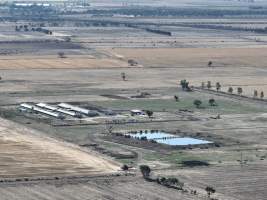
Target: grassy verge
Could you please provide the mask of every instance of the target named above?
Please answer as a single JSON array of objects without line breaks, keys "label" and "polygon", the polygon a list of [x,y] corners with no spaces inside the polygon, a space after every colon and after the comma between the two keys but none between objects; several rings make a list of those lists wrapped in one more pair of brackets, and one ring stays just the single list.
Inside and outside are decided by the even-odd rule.
[{"label": "grassy verge", "polygon": [[146,153],[143,158],[144,160],[151,161],[159,161],[175,165],[175,166],[180,167],[182,166],[182,162],[185,161],[189,161],[194,160],[207,162],[209,160],[204,159],[204,157],[197,156],[187,152],[181,151],[173,151],[163,155],[159,153]]},{"label": "grassy verge", "polygon": [[[178,103],[171,99],[146,99],[124,100],[114,100],[110,101],[92,102],[93,104],[104,107],[117,110],[123,110],[138,109],[158,111],[172,111],[180,109],[186,109],[200,112],[209,113],[232,114],[240,114],[255,113],[266,112],[267,108],[249,104],[244,102],[240,103],[226,99],[222,99],[216,100],[217,106],[210,106],[208,102],[210,100],[206,97],[203,97],[194,96],[190,97],[183,98]],[[202,101],[202,103],[199,109],[195,107],[193,103],[196,98]]]}]

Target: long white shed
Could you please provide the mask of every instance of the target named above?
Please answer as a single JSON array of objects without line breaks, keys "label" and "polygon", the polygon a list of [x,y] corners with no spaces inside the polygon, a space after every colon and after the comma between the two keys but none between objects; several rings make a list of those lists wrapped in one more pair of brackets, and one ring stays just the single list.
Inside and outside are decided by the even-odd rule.
[{"label": "long white shed", "polygon": [[20,107],[28,109],[44,114],[58,118],[65,118],[59,113],[46,110],[43,109],[33,105],[25,103],[21,103],[23,104],[20,104]]},{"label": "long white shed", "polygon": [[40,103],[36,104],[38,107],[45,108],[50,110],[59,112],[64,114],[69,115],[73,117],[81,117],[81,115],[76,113],[77,112],[66,110],[65,110],[61,108],[54,106],[48,105],[50,104],[43,103]]},{"label": "long white shed", "polygon": [[90,115],[91,113],[91,111],[87,109],[82,108],[77,106],[73,106],[69,104],[65,103],[61,103],[59,104],[58,105],[58,106],[66,109],[70,109],[70,110],[78,112],[86,115]]}]

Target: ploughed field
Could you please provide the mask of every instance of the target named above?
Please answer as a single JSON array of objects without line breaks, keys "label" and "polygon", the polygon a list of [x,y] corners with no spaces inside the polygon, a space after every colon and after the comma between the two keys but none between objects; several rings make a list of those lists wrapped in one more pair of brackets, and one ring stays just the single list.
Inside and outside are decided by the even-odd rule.
[{"label": "ploughed field", "polygon": [[115,162],[107,160],[92,152],[87,152],[74,145],[47,137],[39,132],[0,118],[1,125],[0,128],[0,174],[1,179],[14,179],[26,177],[31,177],[35,178],[40,177],[52,177],[86,175],[96,175],[117,172],[119,166]]},{"label": "ploughed field", "polygon": [[139,177],[127,176],[129,177],[110,177],[94,178],[74,180],[56,181],[52,181],[44,183],[37,182],[24,184],[22,183],[10,184],[0,187],[1,200],[14,200],[21,199],[19,200],[38,199],[48,200],[63,199],[94,199],[108,200],[112,199],[121,200],[129,199],[134,200],[161,199],[159,200],[175,200],[179,199],[188,200],[204,200],[205,198],[188,194],[184,194],[178,191],[159,186],[155,183],[148,182]]},{"label": "ploughed field", "polygon": [[66,58],[58,58],[56,54],[55,56],[12,56],[1,58],[1,62],[0,67],[2,69],[56,69],[87,68],[111,68],[124,67],[128,67],[127,63],[123,61],[117,60],[111,58],[107,58],[97,59],[91,56],[79,56],[75,55],[69,56],[66,55]]}]

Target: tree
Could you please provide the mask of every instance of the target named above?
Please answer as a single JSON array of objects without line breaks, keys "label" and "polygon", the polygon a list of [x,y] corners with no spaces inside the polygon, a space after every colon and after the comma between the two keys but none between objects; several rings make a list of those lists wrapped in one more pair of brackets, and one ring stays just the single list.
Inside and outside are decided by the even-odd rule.
[{"label": "tree", "polygon": [[108,125],[107,128],[107,130],[109,134],[112,134],[113,128],[113,126],[112,125]]},{"label": "tree", "polygon": [[215,99],[211,98],[213,99],[209,99],[209,102],[210,106],[215,106],[216,104],[216,103]]},{"label": "tree", "polygon": [[128,62],[129,65],[132,66],[137,66],[138,64],[135,60],[131,59],[129,59]]},{"label": "tree", "polygon": [[183,90],[190,91],[192,90],[189,88],[189,82],[184,79],[185,80],[181,80],[180,82],[180,86],[181,85]]},{"label": "tree", "polygon": [[150,119],[153,115],[153,111],[149,110],[146,110],[146,113]]},{"label": "tree", "polygon": [[237,93],[240,95],[242,95],[243,91],[244,90],[240,87],[237,88]]},{"label": "tree", "polygon": [[194,104],[198,109],[202,103],[202,101],[197,99],[198,100],[194,100]]},{"label": "tree", "polygon": [[125,164],[120,168],[124,171],[128,171],[129,169],[128,165]]},{"label": "tree", "polygon": [[180,83],[181,86],[184,91],[186,87],[186,82],[188,82],[184,79],[185,80],[181,80]]},{"label": "tree", "polygon": [[71,42],[71,37],[66,37],[64,38],[66,42]]},{"label": "tree", "polygon": [[259,91],[255,90],[254,91],[253,97],[256,98],[258,97],[258,92]]},{"label": "tree", "polygon": [[205,83],[203,81],[201,84],[201,88],[204,89],[205,87]]},{"label": "tree", "polygon": [[211,81],[208,81],[207,84],[207,88],[210,89],[212,88]]},{"label": "tree", "polygon": [[20,31],[20,29],[17,25],[15,28],[15,31]]},{"label": "tree", "polygon": [[185,88],[188,92],[190,90],[189,86],[189,82],[186,82],[185,84]]},{"label": "tree", "polygon": [[178,184],[179,180],[176,178],[168,178],[168,182],[172,185],[174,185]]},{"label": "tree", "polygon": [[211,197],[209,196],[217,191],[212,187],[208,186],[207,186],[205,189],[209,197]]},{"label": "tree", "polygon": [[174,177],[169,178],[161,177],[162,178],[157,178],[156,181],[160,184],[166,186],[175,186],[182,190],[184,186],[184,183],[179,181],[180,180]]},{"label": "tree", "polygon": [[216,84],[216,88],[217,92],[221,89],[221,85],[218,81]]},{"label": "tree", "polygon": [[264,92],[262,90],[260,94],[261,99],[265,98],[264,97]]},{"label": "tree", "polygon": [[151,170],[149,166],[145,165],[140,165],[140,167],[139,167],[142,174],[144,178],[148,178],[150,175]]},{"label": "tree", "polygon": [[208,63],[208,67],[212,67],[212,63],[213,65],[212,61],[209,61]]},{"label": "tree", "polygon": [[179,97],[175,95],[174,94],[174,98],[177,103],[179,101]]},{"label": "tree", "polygon": [[58,57],[61,58],[66,58],[65,53],[63,52],[58,52]]},{"label": "tree", "polygon": [[122,77],[123,81],[126,81],[126,76],[125,72],[122,72],[121,75],[121,79]]},{"label": "tree", "polygon": [[231,87],[228,88],[228,93],[232,94],[233,92],[233,88]]},{"label": "tree", "polygon": [[24,25],[24,30],[25,32],[29,31],[28,26],[29,25]]}]

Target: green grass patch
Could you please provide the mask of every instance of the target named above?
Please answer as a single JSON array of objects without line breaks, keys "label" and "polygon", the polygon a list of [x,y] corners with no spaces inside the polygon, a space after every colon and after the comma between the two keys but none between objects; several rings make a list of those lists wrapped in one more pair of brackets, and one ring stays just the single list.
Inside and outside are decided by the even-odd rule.
[{"label": "green grass patch", "polygon": [[203,157],[197,156],[187,152],[181,151],[172,151],[168,153],[163,155],[159,153],[149,153],[145,154],[143,158],[148,161],[159,161],[172,164],[178,167],[181,167],[183,161],[190,161],[194,160],[198,161],[209,162]]},{"label": "green grass patch", "polygon": [[[123,100],[116,100],[108,101],[92,102],[93,104],[104,107],[117,110],[123,110],[140,109],[144,110],[163,111],[172,111],[180,109],[186,109],[195,111],[208,113],[233,114],[241,114],[254,113],[265,112],[267,111],[266,107],[263,108],[259,106],[253,105],[249,103],[239,103],[231,100],[223,99],[216,100],[217,106],[210,106],[208,102],[209,98],[205,97],[199,98],[201,97],[194,97],[192,94],[192,97],[183,98],[178,102],[173,101],[175,100],[169,99],[145,99]],[[202,101],[200,108],[196,108],[196,107],[193,103],[196,98]]]}]

